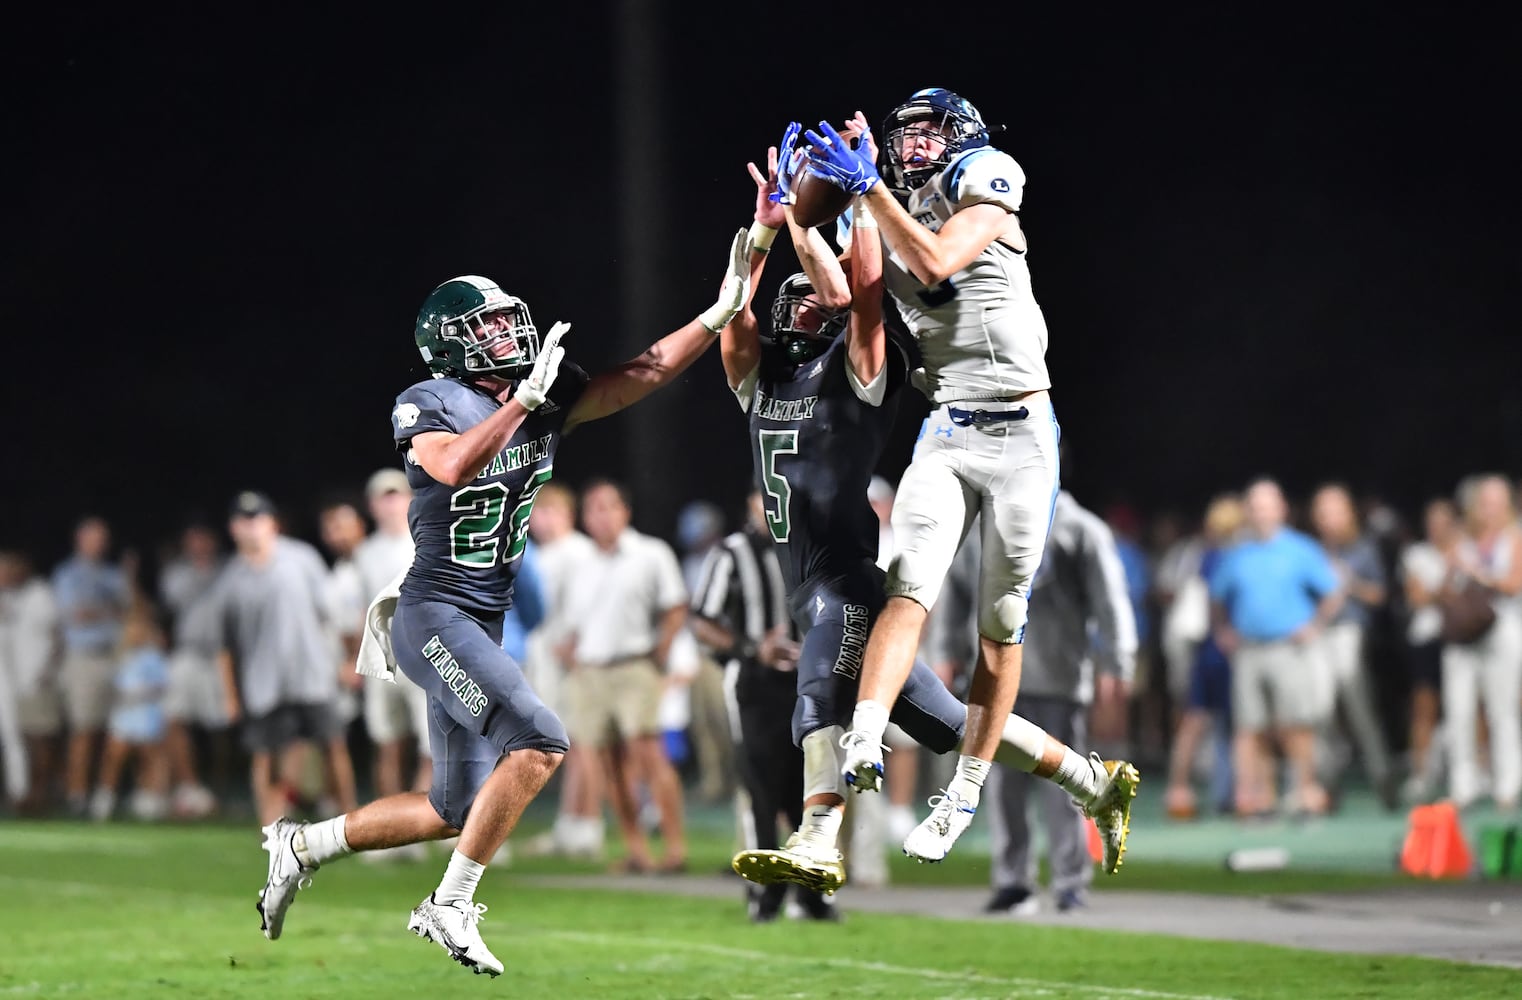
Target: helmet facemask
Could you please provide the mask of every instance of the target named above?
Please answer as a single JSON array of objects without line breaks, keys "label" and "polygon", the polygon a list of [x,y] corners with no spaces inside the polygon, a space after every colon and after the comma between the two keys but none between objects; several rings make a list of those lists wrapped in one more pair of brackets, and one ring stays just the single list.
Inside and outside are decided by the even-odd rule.
[{"label": "helmet facemask", "polygon": [[[989,130],[981,116],[971,104],[950,92],[935,90],[917,94],[890,114],[883,130],[885,140],[880,158],[880,173],[895,193],[905,197],[922,187],[964,151],[989,144]],[[907,159],[916,155],[916,148],[922,138],[928,140],[925,145],[938,151],[911,165]]]},{"label": "helmet facemask", "polygon": [[491,296],[494,300],[464,314],[446,319],[440,323],[440,338],[462,344],[466,374],[489,374],[519,377],[530,372],[539,352],[539,338],[526,304],[513,296],[502,294],[501,298]]},{"label": "helmet facemask", "polygon": [[811,285],[801,273],[786,280],[773,301],[771,315],[771,337],[783,350],[789,361],[795,364],[802,364],[822,354],[845,328],[849,318],[847,309],[827,307],[818,300]]}]

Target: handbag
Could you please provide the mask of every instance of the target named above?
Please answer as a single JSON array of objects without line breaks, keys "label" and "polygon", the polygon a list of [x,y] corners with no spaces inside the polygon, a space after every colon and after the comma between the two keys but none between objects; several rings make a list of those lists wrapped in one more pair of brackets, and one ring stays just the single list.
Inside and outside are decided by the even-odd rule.
[{"label": "handbag", "polygon": [[1443,588],[1436,600],[1441,617],[1441,638],[1449,643],[1468,644],[1481,640],[1493,627],[1496,621],[1496,612],[1491,602],[1493,594],[1491,590],[1470,577],[1465,576]]}]

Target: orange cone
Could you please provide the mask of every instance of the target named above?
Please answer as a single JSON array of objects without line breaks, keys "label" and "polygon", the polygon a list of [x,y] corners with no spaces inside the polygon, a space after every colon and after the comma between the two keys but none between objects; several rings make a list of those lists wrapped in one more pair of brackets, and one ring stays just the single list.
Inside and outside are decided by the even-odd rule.
[{"label": "orange cone", "polygon": [[1450,801],[1414,808],[1410,815],[1407,835],[1400,857],[1402,871],[1417,877],[1438,878],[1466,878],[1471,871],[1472,859],[1459,824],[1457,810]]},{"label": "orange cone", "polygon": [[1104,855],[1102,838],[1092,817],[1085,817],[1088,850],[1093,861],[1097,863],[1102,861]]}]

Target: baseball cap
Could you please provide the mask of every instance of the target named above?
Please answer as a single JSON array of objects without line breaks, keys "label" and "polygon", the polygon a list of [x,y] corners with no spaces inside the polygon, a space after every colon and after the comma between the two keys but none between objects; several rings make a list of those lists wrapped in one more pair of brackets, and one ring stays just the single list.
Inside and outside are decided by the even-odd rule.
[{"label": "baseball cap", "polygon": [[367,481],[366,490],[366,497],[373,498],[392,492],[410,493],[411,489],[404,471],[397,468],[383,468],[372,474]]},{"label": "baseball cap", "polygon": [[263,514],[274,515],[276,511],[275,505],[267,495],[254,491],[243,491],[236,496],[231,506],[230,515],[234,517],[253,517]]}]

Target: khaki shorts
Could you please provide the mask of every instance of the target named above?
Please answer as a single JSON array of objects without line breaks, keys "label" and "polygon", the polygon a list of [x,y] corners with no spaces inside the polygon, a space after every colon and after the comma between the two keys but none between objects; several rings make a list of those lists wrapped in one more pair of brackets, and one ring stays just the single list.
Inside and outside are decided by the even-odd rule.
[{"label": "khaki shorts", "polygon": [[24,737],[48,737],[57,735],[63,729],[61,700],[55,685],[56,678],[51,675],[44,675],[30,691],[19,694],[16,700],[16,712],[19,730]]},{"label": "khaki shorts", "polygon": [[170,720],[194,723],[213,729],[228,727],[229,721],[226,710],[225,685],[215,657],[184,649],[170,653],[168,683],[164,703],[165,713]]},{"label": "khaki shorts", "polygon": [[67,651],[64,656],[60,672],[60,689],[64,714],[71,729],[75,731],[99,730],[104,728],[112,705],[117,658],[113,652]]},{"label": "khaki shorts", "polygon": [[410,735],[416,738],[420,752],[427,756],[429,744],[429,717],[428,694],[399,672],[393,683],[377,677],[365,677],[363,689],[363,716],[366,730],[371,740],[379,745],[403,739]]},{"label": "khaki shorts", "polygon": [[1233,723],[1238,731],[1260,732],[1273,728],[1318,726],[1327,718],[1330,710],[1327,698],[1330,688],[1326,675],[1327,669],[1319,643],[1300,644],[1290,640],[1270,642],[1244,642],[1231,659]]},{"label": "khaki shorts", "polygon": [[566,679],[567,724],[572,743],[598,749],[617,741],[658,734],[661,728],[659,710],[664,687],[662,673],[653,659],[646,658],[627,661],[611,666],[580,664]]}]

